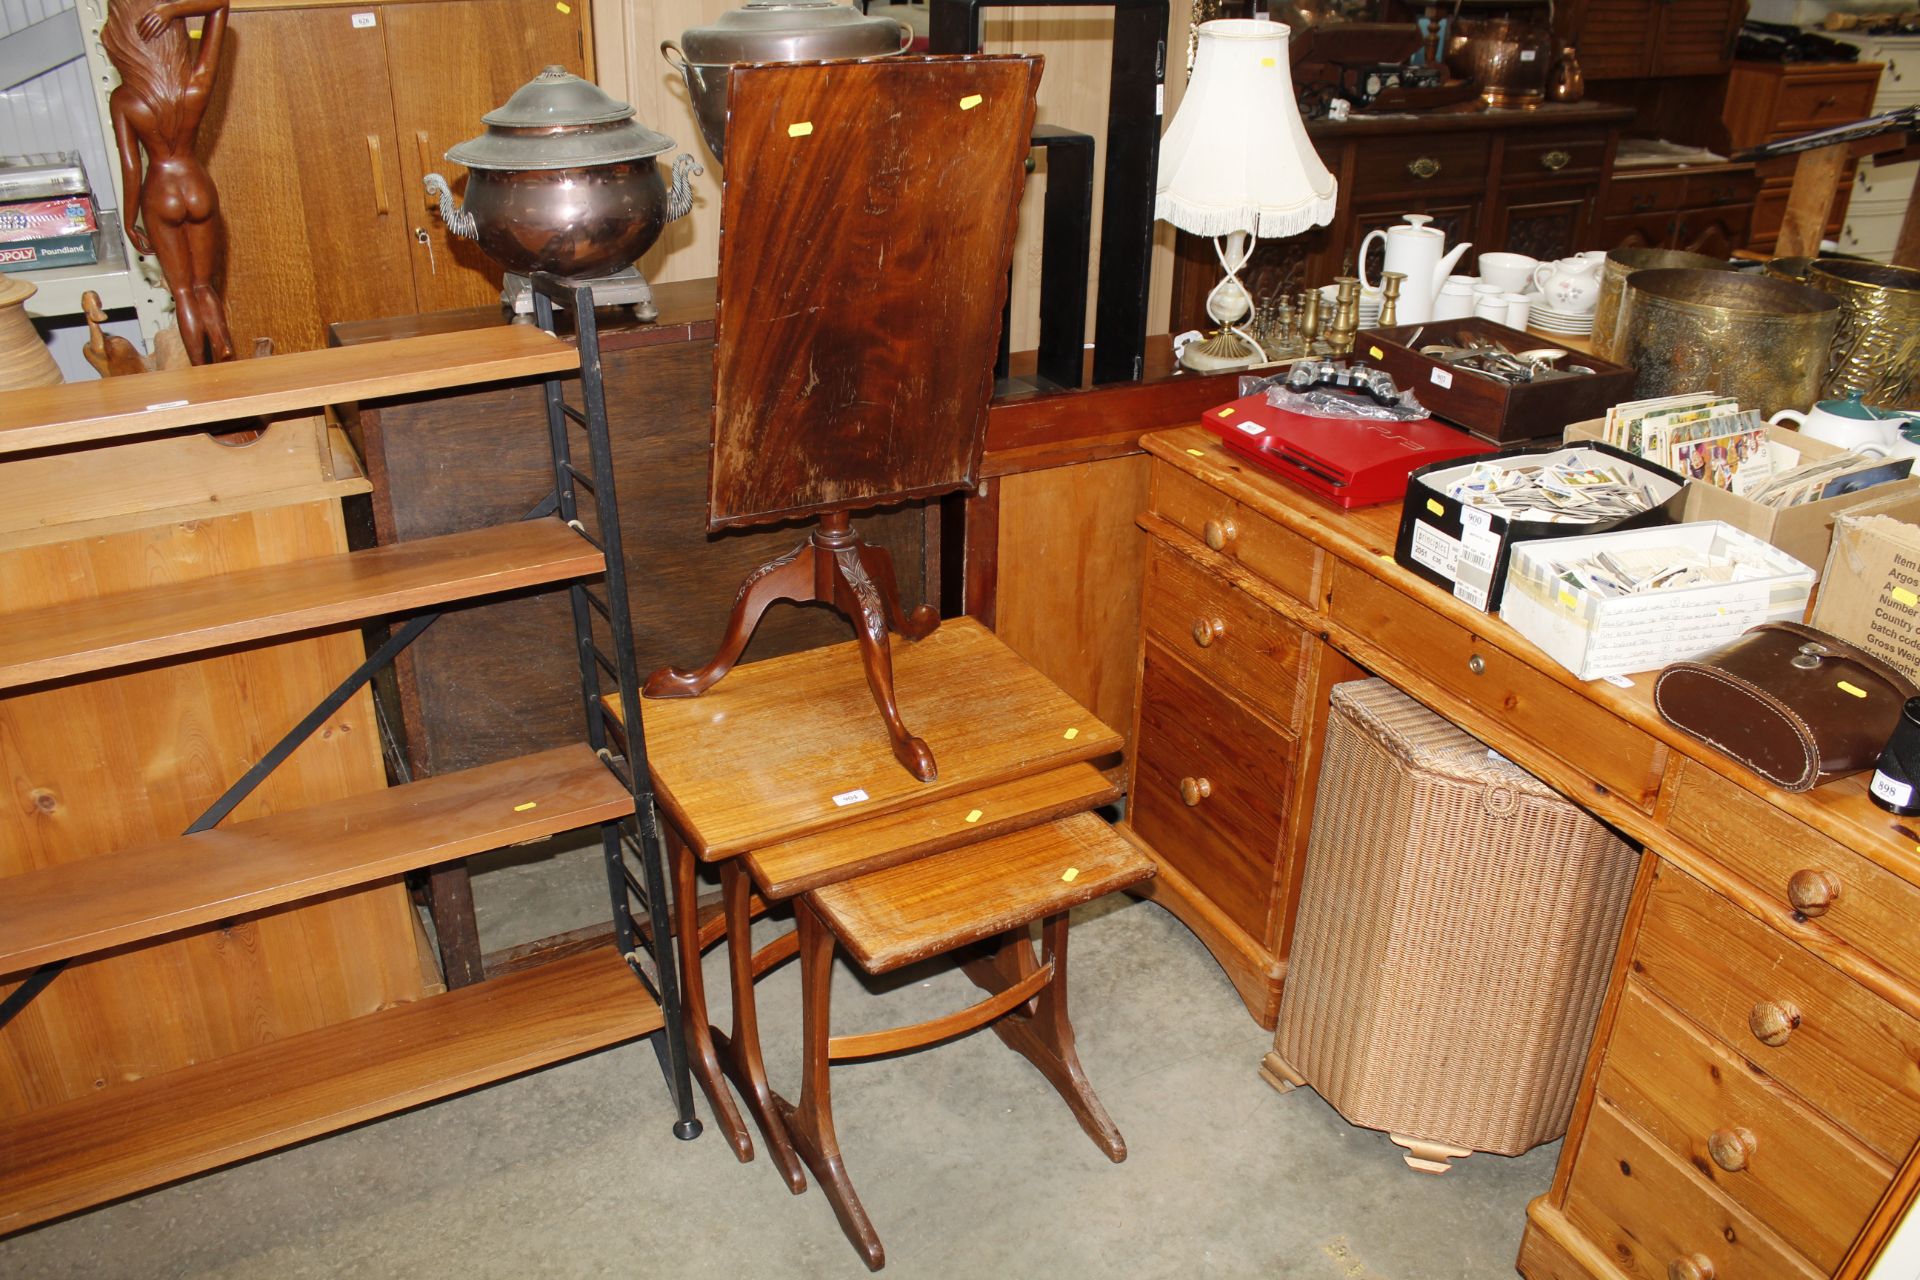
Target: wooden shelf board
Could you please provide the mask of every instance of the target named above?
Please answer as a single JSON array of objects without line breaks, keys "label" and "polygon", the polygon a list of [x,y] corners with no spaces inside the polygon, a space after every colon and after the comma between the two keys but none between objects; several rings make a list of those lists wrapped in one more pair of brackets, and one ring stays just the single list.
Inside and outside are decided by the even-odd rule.
[{"label": "wooden shelf board", "polygon": [[0,1122],[0,1234],[650,1033],[662,1027],[661,1011],[622,959],[610,949],[602,949],[379,1012]]},{"label": "wooden shelf board", "polygon": [[16,613],[0,613],[0,689],[9,688],[340,625],[600,573],[605,563],[592,546],[556,519],[543,519],[394,544],[363,551],[260,567]]},{"label": "wooden shelf board", "polygon": [[507,325],[479,331],[429,335],[349,348],[330,348],[143,375],[10,391],[0,412],[0,455],[161,433],[349,402],[567,371],[578,367],[576,348],[530,325]]},{"label": "wooden shelf board", "polygon": [[257,911],[442,862],[625,816],[632,811],[632,796],[586,745],[573,745],[135,848],[45,868],[8,879],[0,903],[0,974],[21,973],[33,967]]}]

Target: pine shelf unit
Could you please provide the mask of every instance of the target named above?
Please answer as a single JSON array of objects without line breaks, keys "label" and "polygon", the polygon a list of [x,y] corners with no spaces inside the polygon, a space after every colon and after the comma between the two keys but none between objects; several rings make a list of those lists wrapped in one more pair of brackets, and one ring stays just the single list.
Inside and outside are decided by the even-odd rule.
[{"label": "pine shelf unit", "polygon": [[[663,1029],[674,986],[670,958],[653,958],[655,996],[637,977],[638,944],[581,953],[0,1120],[0,1234],[362,1121]],[[644,843],[636,808],[646,786],[619,772],[590,712],[590,741],[9,876],[0,882],[0,993],[25,990],[67,961],[569,830],[600,825],[611,851],[621,822],[628,840]],[[255,567],[105,596],[62,607],[0,612],[0,689],[13,691],[426,610],[515,591],[563,586],[575,592],[575,618],[585,613],[584,583],[608,578],[609,550],[590,538],[580,517],[598,519],[567,483],[559,514],[380,548]],[[22,455],[229,425],[255,415],[319,410],[348,400],[575,371],[582,363],[576,347],[528,325],[451,336],[430,336],[17,393],[0,410],[0,455]],[[684,1138],[698,1132],[669,1048],[667,1070]],[[585,424],[549,382],[553,411]]]}]

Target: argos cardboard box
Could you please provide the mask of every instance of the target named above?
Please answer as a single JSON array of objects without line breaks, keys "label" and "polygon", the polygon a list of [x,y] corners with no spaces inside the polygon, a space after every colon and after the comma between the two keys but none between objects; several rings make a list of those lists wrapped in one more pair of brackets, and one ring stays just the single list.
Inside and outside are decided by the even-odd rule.
[{"label": "argos cardboard box", "polygon": [[1810,622],[1815,627],[1852,642],[1920,683],[1920,492],[1907,488],[1855,505],[1836,518],[1832,544]]},{"label": "argos cardboard box", "polygon": [[[1697,482],[1688,483],[1681,521],[1715,520],[1724,522],[1773,544],[1801,563],[1818,568],[1825,563],[1837,515],[1896,492],[1911,497],[1920,497],[1920,477],[1912,477],[1867,490],[1785,508],[1766,507],[1729,491]],[[1803,435],[1789,428],[1775,425],[1767,428],[1770,441],[1797,451],[1802,461],[1810,462],[1845,452],[1837,446]],[[1565,432],[1568,443],[1599,438],[1605,421],[1595,419],[1571,424]]]}]

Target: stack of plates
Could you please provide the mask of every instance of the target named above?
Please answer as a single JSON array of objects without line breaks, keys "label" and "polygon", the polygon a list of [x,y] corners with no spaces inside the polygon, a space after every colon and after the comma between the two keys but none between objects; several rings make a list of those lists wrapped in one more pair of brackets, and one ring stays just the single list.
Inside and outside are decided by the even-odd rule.
[{"label": "stack of plates", "polygon": [[1591,335],[1594,322],[1594,312],[1590,310],[1579,314],[1553,309],[1537,293],[1528,294],[1530,305],[1528,325],[1532,328],[1551,333],[1582,337]]}]

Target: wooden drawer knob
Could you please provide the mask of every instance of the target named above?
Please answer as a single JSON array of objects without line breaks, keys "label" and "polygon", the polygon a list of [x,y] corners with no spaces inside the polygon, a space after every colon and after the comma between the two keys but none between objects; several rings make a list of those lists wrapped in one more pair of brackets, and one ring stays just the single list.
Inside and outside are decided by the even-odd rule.
[{"label": "wooden drawer knob", "polygon": [[1825,913],[1841,895],[1842,883],[1839,877],[1826,869],[1807,868],[1797,871],[1788,879],[1787,896],[1792,907],[1802,916],[1815,917]]},{"label": "wooden drawer knob", "polygon": [[1749,1029],[1755,1038],[1768,1047],[1779,1047],[1785,1044],[1794,1030],[1801,1024],[1802,1014],[1792,1003],[1783,1001],[1762,1001],[1753,1006],[1749,1015]]},{"label": "wooden drawer knob", "polygon": [[1715,1280],[1717,1273],[1711,1259],[1701,1254],[1695,1253],[1671,1261],[1668,1265],[1667,1272],[1668,1280]]},{"label": "wooden drawer knob", "polygon": [[1207,547],[1215,551],[1223,551],[1237,536],[1237,529],[1233,521],[1226,519],[1206,521],[1203,527],[1203,539]]},{"label": "wooden drawer knob", "polygon": [[1224,635],[1225,628],[1224,621],[1219,618],[1203,618],[1195,619],[1192,628],[1192,639],[1197,646],[1204,648],[1210,647],[1213,642]]},{"label": "wooden drawer knob", "polygon": [[1183,803],[1189,807],[1197,806],[1201,801],[1209,797],[1211,793],[1211,785],[1209,779],[1202,777],[1186,777],[1179,781],[1178,788]]},{"label": "wooden drawer knob", "polygon": [[1748,1129],[1741,1127],[1715,1129],[1710,1133],[1707,1142],[1708,1152],[1715,1165],[1727,1172],[1738,1172],[1746,1169],[1752,1155],[1757,1148],[1757,1137]]}]

